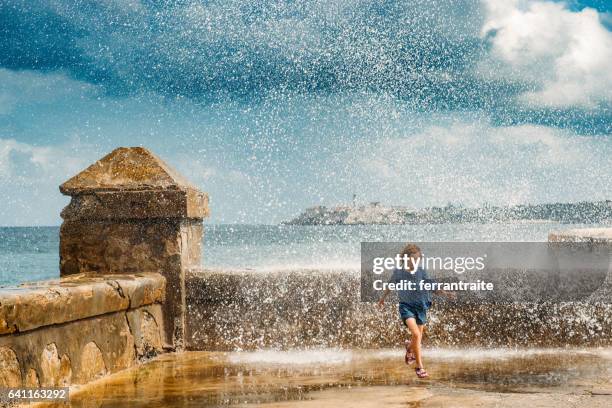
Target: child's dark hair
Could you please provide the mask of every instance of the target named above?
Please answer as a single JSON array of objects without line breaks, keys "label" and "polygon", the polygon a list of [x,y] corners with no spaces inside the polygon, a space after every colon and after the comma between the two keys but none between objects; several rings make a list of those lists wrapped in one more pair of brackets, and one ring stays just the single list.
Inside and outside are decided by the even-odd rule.
[{"label": "child's dark hair", "polygon": [[407,243],[402,251],[401,255],[402,259],[406,254],[410,258],[415,254],[419,252],[421,252],[421,250],[417,245],[410,243]]}]

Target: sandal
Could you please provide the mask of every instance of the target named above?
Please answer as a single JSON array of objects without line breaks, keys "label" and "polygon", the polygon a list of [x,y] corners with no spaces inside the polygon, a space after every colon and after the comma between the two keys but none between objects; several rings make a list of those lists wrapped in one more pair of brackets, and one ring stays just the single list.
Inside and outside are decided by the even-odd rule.
[{"label": "sandal", "polygon": [[417,368],[416,367],[415,372],[418,378],[422,379],[424,378],[428,378],[429,376],[429,375],[424,368]]},{"label": "sandal", "polygon": [[411,346],[411,341],[407,340],[405,342],[406,353],[405,356],[405,362],[407,365],[411,365],[412,364],[416,361],[415,357],[410,348]]}]

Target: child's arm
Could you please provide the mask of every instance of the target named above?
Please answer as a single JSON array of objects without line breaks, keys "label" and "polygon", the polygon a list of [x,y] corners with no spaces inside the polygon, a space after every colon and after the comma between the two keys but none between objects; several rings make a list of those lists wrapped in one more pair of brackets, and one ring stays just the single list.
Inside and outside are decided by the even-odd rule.
[{"label": "child's arm", "polygon": [[[436,295],[437,295],[445,297],[449,299],[456,299],[456,293],[454,292],[453,292],[440,289],[432,291]],[[437,281],[434,279],[430,278],[426,271],[424,271],[424,277],[426,282],[430,282],[434,283]]]},{"label": "child's arm", "polygon": [[378,303],[379,306],[384,306],[385,300],[388,295],[390,292],[390,291],[387,287],[383,293]]},{"label": "child's arm", "polygon": [[436,290],[434,293],[437,295],[443,296],[449,299],[456,299],[457,295],[456,292],[443,290]]}]

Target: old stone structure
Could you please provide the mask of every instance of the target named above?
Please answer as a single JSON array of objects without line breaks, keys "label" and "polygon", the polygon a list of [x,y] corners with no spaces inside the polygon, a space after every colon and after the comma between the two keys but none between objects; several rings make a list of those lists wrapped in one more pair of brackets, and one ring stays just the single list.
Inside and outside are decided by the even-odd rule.
[{"label": "old stone structure", "polygon": [[48,281],[11,288],[0,289],[0,387],[15,387],[62,386],[85,383],[104,375],[132,366],[140,360],[163,351],[162,339],[163,335],[162,303],[164,299],[165,279],[160,274],[143,273],[132,275],[110,275],[99,277],[83,274],[72,275],[57,281]]},{"label": "old stone structure", "polygon": [[[600,247],[606,247],[612,251],[612,228],[580,228],[578,229],[571,229],[560,231],[554,231],[550,232],[548,238],[549,242],[566,243],[570,242],[573,243],[590,245]],[[612,297],[612,262],[609,268],[608,273],[606,278],[599,289],[590,296],[592,301],[610,304]]]},{"label": "old stone structure", "polygon": [[64,220],[60,233],[60,264],[61,276],[79,273],[115,274],[145,272],[158,272],[166,278],[166,301],[164,305],[165,344],[181,349],[185,322],[185,272],[195,266],[199,266],[201,254],[202,220],[208,213],[207,196],[199,191],[149,150],[141,147],[118,148],[60,186],[61,193],[72,196],[71,202],[61,213]]},{"label": "old stone structure", "polygon": [[117,149],[60,186],[61,192],[73,197],[62,213],[63,221],[60,232],[60,279],[0,289],[0,387],[14,387],[61,386],[86,383],[101,376],[127,368],[165,350],[182,348],[185,322],[185,274],[191,267],[199,265],[201,256],[202,220],[207,214],[207,196],[196,189],[147,149],[136,147]]}]

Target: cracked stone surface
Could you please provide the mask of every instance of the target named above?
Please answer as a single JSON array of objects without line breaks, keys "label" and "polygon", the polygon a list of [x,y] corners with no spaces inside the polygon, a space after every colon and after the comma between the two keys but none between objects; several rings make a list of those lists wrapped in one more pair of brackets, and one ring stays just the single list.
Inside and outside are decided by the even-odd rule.
[{"label": "cracked stone surface", "polygon": [[96,275],[78,274],[55,280],[22,285],[17,287],[0,289],[0,386],[62,386],[85,383],[100,376],[133,366],[140,358],[152,356],[162,352],[163,324],[162,303],[165,297],[165,277],[151,272],[131,275]]},{"label": "cracked stone surface", "polygon": [[17,387],[21,385],[21,377],[19,363],[17,359],[17,356],[13,350],[8,347],[0,347],[0,388]]},{"label": "cracked stone surface", "polygon": [[31,368],[27,370],[26,376],[24,382],[23,386],[30,388],[36,388],[40,387],[40,383],[37,372],[33,369]]},{"label": "cracked stone surface", "polygon": [[40,364],[42,371],[42,381],[41,385],[45,387],[51,387],[57,385],[56,383],[59,376],[60,366],[60,359],[57,350],[57,346],[53,343],[46,346],[43,350],[40,360]]},{"label": "cracked stone surface", "polygon": [[136,354],[139,359],[146,359],[158,353],[163,347],[162,337],[161,336],[160,324],[163,320],[163,316],[157,311],[153,309],[138,309],[127,312],[127,317],[130,328],[134,336],[134,343]]},{"label": "cracked stone surface", "polygon": [[42,372],[42,386],[47,387],[67,386],[71,383],[72,373],[70,358],[65,354],[60,357],[55,343],[50,343],[43,350],[40,360],[40,365]]},{"label": "cracked stone surface", "polygon": [[23,332],[49,325],[62,323],[155,303],[162,303],[165,296],[165,278],[159,274],[150,273],[131,275],[103,276],[82,274],[65,277],[57,280],[26,284],[17,287],[0,289],[0,335],[18,332]]},{"label": "cracked stone surface", "polygon": [[97,345],[93,342],[90,342],[85,345],[81,354],[81,376],[85,383],[87,382],[103,376],[108,372],[101,352]]},{"label": "cracked stone surface", "polygon": [[163,352],[162,342],[163,324],[162,305],[157,303],[133,309],[110,313],[60,324],[48,326],[18,334],[0,336],[0,384],[15,384],[15,386],[60,386],[86,383],[100,376],[134,366],[141,359],[148,358]]}]

